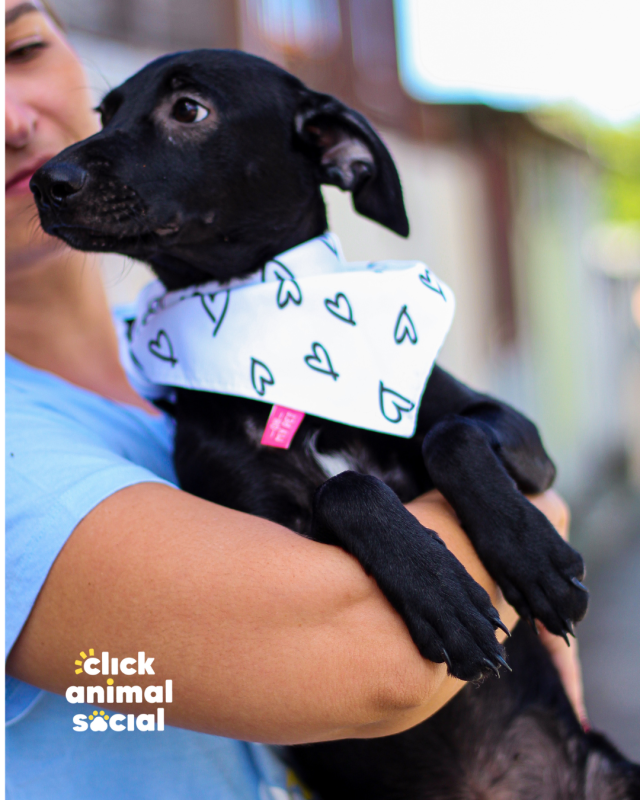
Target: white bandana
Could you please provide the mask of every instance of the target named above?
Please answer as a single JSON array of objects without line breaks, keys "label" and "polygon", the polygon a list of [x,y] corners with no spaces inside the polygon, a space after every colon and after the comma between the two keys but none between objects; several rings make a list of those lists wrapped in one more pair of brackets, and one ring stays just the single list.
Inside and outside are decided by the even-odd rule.
[{"label": "white bandana", "polygon": [[251,398],[353,426],[408,438],[414,435],[420,401],[435,360],[451,324],[455,305],[453,292],[420,262],[391,261],[346,263],[337,238],[328,233],[283,253],[250,277],[221,285],[215,282],[168,293],[158,280],[147,286],[138,298],[136,319],[129,331],[130,356],[143,377],[152,383]]}]

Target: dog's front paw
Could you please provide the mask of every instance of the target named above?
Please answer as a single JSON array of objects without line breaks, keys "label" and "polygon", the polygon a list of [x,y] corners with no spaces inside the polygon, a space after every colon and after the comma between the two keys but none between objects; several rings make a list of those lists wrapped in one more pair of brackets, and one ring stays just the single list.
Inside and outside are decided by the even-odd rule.
[{"label": "dog's front paw", "polygon": [[433,532],[423,529],[428,546],[415,549],[409,564],[405,562],[396,582],[387,573],[381,588],[391,600],[404,619],[415,643],[423,657],[438,663],[446,662],[450,674],[462,680],[479,680],[491,674],[498,675],[500,666],[507,667],[503,649],[496,639],[495,628],[500,627],[506,630],[486,591],[471,577],[464,567]]},{"label": "dog's front paw", "polygon": [[507,601],[517,610],[521,617],[532,623],[534,619],[540,620],[550,632],[565,637],[567,633],[573,634],[573,624],[581,620],[587,612],[589,594],[582,582],[585,572],[583,558],[568,543],[563,540],[544,515],[524,498],[518,514],[511,519],[510,532],[497,535],[494,530],[493,543],[479,553],[488,570],[500,586]]},{"label": "dog's front paw", "polygon": [[383,593],[402,617],[422,657],[438,663],[446,662],[452,675],[463,680],[478,680],[492,673],[498,674],[500,665],[506,666],[503,651],[495,636],[495,627],[504,627],[486,592],[470,575],[434,532],[426,528],[404,507],[395,493],[375,476],[348,471],[326,481],[316,492],[311,536],[317,541],[340,545],[358,559],[366,571],[374,577]]}]

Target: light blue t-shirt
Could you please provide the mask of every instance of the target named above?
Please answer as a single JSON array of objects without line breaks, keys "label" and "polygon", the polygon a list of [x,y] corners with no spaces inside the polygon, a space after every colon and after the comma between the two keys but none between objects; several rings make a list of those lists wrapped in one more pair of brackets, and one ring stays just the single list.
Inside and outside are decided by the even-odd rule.
[{"label": "light blue t-shirt", "polygon": [[[149,481],[177,484],[172,464],[173,421],[167,416],[154,417],[140,409],[113,402],[7,356],[6,367],[6,655],[10,651],[62,546],[82,518],[104,499],[126,486]],[[68,703],[66,699],[7,677],[6,788],[10,800],[83,800],[87,797],[145,800],[283,800],[303,797],[296,781],[271,748],[166,726],[165,731],[73,731],[73,716],[99,707]]]}]

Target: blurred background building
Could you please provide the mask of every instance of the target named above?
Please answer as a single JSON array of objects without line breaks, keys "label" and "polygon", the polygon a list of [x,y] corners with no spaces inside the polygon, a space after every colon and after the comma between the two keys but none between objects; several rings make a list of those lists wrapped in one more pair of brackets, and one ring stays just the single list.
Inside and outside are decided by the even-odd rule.
[{"label": "blurred background building", "polygon": [[[455,290],[458,315],[439,362],[464,381],[505,398],[536,421],[559,468],[558,487],[572,504],[575,542],[587,556],[593,610],[580,628],[588,706],[595,725],[601,725],[630,756],[640,760],[640,124],[611,126],[552,95],[553,108],[515,87],[501,94],[460,79],[429,82],[428,45],[456,66],[470,47],[494,53],[499,47],[494,28],[480,25],[458,37],[436,27],[443,0],[319,0],[57,0],[53,0],[87,69],[96,98],[157,56],[171,51],[201,47],[239,48],[274,61],[303,79],[312,88],[334,94],[369,117],[391,149],[401,176],[411,228],[410,239],[402,239],[352,212],[350,197],[331,187],[325,191],[331,223],[350,260],[421,258]],[[105,276],[113,303],[129,302],[151,275],[144,267],[111,255],[105,261]],[[509,76],[516,63],[497,59],[498,69]],[[503,0],[487,0],[481,7],[498,7]],[[546,65],[554,51],[538,53]],[[620,20],[620,31],[637,28]]]}]

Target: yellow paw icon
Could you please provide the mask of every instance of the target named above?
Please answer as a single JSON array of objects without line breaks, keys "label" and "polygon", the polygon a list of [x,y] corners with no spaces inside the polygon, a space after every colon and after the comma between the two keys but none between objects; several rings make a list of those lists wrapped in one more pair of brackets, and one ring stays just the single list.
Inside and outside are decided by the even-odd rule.
[{"label": "yellow paw icon", "polygon": [[99,713],[96,709],[88,718],[90,722],[90,726],[89,726],[92,731],[103,731],[107,730],[108,726],[106,721],[110,718],[102,709]]}]

